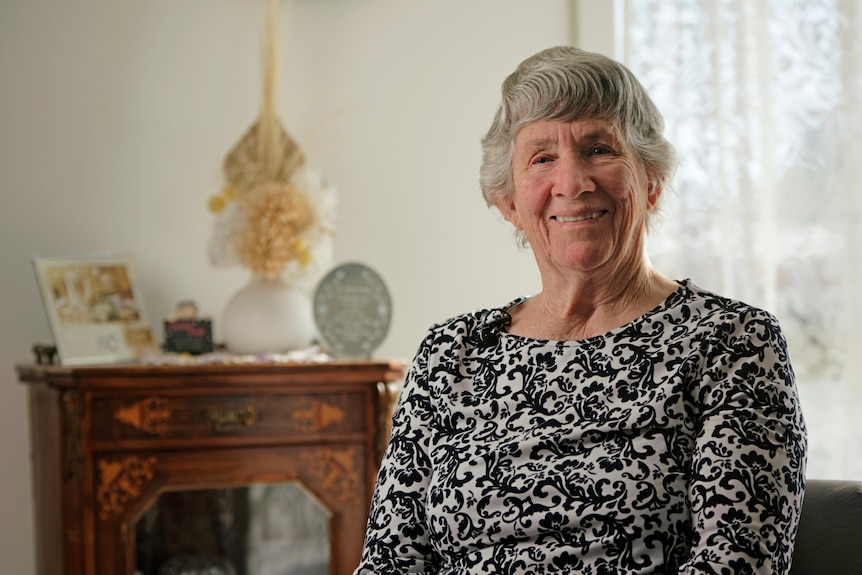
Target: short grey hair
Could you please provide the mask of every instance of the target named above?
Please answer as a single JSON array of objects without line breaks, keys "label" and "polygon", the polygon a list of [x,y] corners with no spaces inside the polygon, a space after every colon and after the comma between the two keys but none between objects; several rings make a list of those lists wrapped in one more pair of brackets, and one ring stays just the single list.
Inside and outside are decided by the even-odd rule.
[{"label": "short grey hair", "polygon": [[632,148],[644,164],[652,180],[666,186],[675,173],[677,162],[674,147],[664,136],[664,119],[638,80],[625,66],[605,56],[571,47],[559,46],[544,50],[524,60],[502,84],[502,97],[489,130],[482,140],[482,161],[480,169],[480,185],[483,196],[490,206],[497,200],[510,200],[514,193],[511,163],[515,136],[520,128],[537,121],[546,120],[567,122],[579,119],[596,119],[609,122],[620,131],[620,135]]}]

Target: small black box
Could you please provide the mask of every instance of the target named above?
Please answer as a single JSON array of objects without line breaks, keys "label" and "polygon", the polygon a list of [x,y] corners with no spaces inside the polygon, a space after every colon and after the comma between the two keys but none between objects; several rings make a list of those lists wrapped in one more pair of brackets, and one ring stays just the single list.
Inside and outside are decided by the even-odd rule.
[{"label": "small black box", "polygon": [[195,319],[184,320],[164,321],[165,335],[165,352],[188,353],[194,355],[213,352],[213,341],[211,320]]}]

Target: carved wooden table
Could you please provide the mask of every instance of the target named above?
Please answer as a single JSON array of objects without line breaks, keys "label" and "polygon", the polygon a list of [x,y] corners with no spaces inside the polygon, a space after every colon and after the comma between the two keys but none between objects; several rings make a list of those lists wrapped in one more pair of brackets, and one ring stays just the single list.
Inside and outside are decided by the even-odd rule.
[{"label": "carved wooden table", "polygon": [[98,366],[94,367],[18,366],[19,378],[29,389],[38,575],[132,575],[145,572],[136,562],[138,524],[162,494],[296,481],[324,508],[329,519],[329,574],[349,574],[358,563],[372,490],[385,441],[396,387],[403,376],[403,363],[370,361],[317,364],[171,366]]}]

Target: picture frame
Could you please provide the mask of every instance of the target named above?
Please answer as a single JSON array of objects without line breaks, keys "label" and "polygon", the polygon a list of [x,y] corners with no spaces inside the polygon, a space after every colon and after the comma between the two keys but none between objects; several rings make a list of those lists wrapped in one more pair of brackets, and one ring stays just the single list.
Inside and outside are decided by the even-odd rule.
[{"label": "picture frame", "polygon": [[158,350],[143,304],[130,257],[125,254],[109,252],[93,253],[38,254],[31,257],[61,365],[78,365],[134,362],[147,354]]}]

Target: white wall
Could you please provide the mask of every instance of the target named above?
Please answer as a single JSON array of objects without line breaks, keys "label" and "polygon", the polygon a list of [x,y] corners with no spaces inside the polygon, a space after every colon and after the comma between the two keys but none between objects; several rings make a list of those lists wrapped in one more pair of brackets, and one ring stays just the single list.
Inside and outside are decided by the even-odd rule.
[{"label": "white wall", "polygon": [[[27,575],[34,570],[26,393],[15,379],[14,364],[29,361],[32,343],[52,341],[30,264],[30,254],[61,251],[120,250],[133,255],[149,317],[159,323],[178,299],[195,298],[203,311],[217,316],[229,296],[247,279],[244,271],[210,268],[204,250],[213,222],[205,201],[221,187],[220,161],[256,117],[259,94],[259,52],[264,20],[264,0],[4,0],[0,5],[0,265],[2,271],[0,323],[0,572]],[[394,325],[376,356],[410,358],[429,323],[481,305],[499,304],[539,287],[531,255],[515,248],[510,229],[485,207],[478,190],[479,140],[491,119],[501,81],[521,59],[546,46],[571,42],[576,1],[544,0],[541,5],[521,0],[294,0],[283,4],[285,41],[280,108],[282,120],[305,150],[310,165],[322,171],[340,190],[340,222],[336,245],[336,261],[362,261],[378,270],[390,286],[394,307]]]}]

